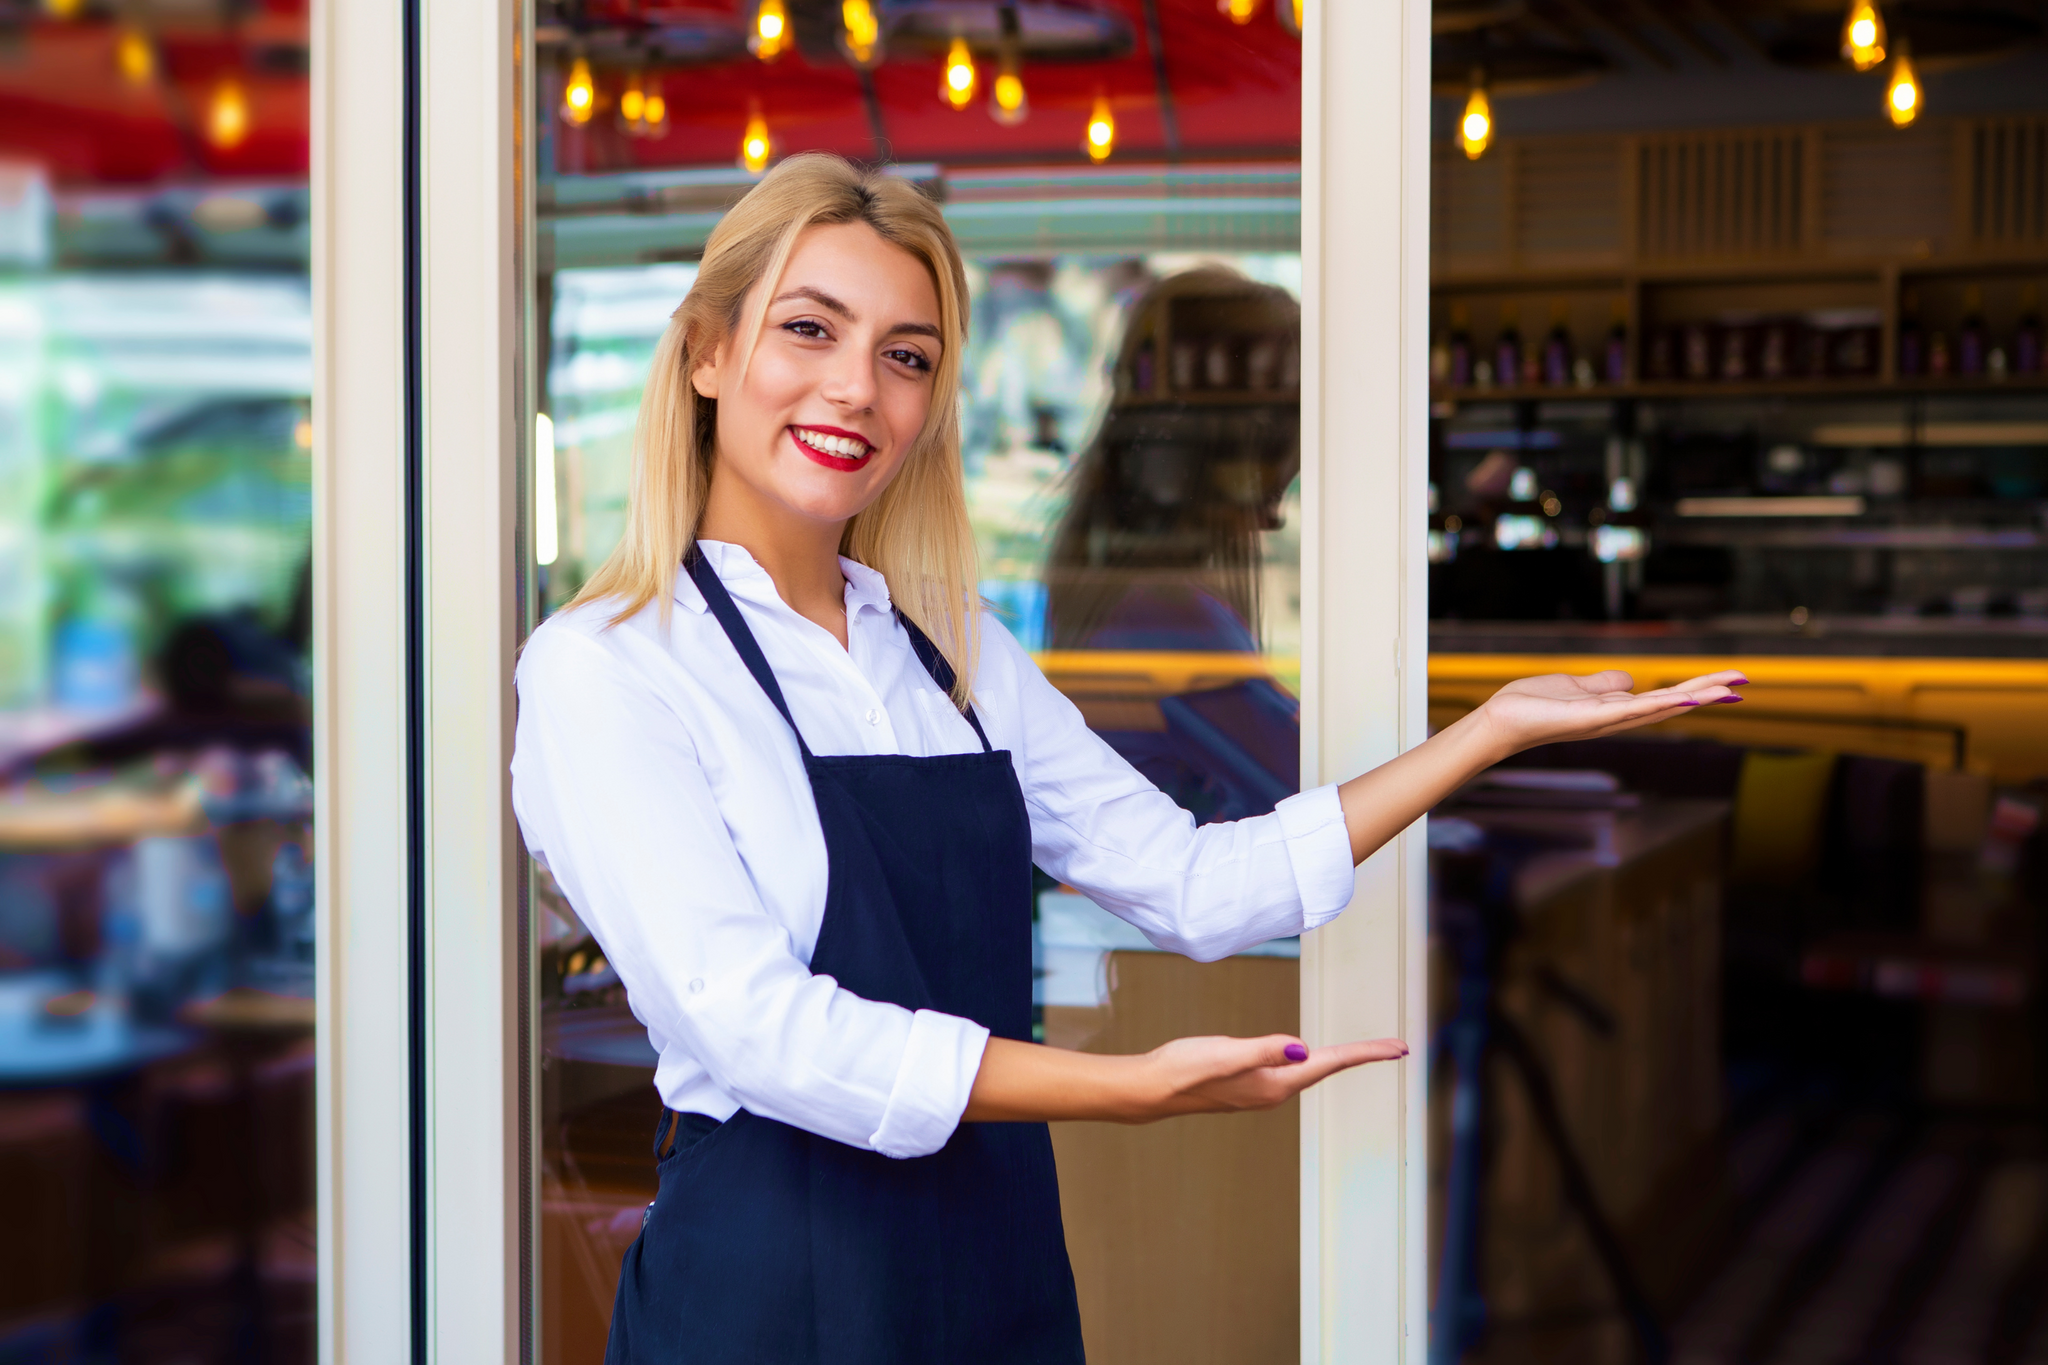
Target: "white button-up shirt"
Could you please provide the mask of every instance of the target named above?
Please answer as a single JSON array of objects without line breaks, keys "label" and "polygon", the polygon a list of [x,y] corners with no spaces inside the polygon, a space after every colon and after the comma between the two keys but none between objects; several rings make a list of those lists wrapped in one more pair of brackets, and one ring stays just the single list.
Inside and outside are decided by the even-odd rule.
[{"label": "white button-up shirt", "polygon": [[[967,1019],[860,998],[808,968],[823,917],[829,868],[812,792],[792,731],[748,672],[686,572],[679,571],[667,628],[655,603],[610,629],[603,603],[555,614],[527,642],[516,672],[520,706],[512,768],[514,806],[530,852],[543,861],[618,973],[659,1057],[655,1085],[667,1107],[726,1119],[739,1108],[894,1157],[926,1155],[942,1147],[963,1113],[989,1033]],[[1349,842],[1334,786],[1291,796],[1270,815],[1202,828],[1101,740],[999,623],[985,613],[974,704],[993,748],[1010,751],[1029,813],[1034,862],[1169,949],[1205,961],[1325,923],[1348,903],[1354,882]],[[813,753],[927,756],[980,751],[972,729],[916,658],[879,573],[843,558],[849,648],[784,604],[767,574],[741,546],[699,541],[755,636]]]}]

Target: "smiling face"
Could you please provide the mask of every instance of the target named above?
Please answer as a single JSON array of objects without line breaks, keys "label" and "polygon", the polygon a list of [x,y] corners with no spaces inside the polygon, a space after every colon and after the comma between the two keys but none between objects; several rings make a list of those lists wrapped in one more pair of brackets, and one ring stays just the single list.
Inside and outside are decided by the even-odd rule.
[{"label": "smiling face", "polygon": [[[924,428],[943,351],[940,304],[931,276],[923,262],[861,223],[813,226],[801,232],[769,302],[750,358],[737,336],[728,336],[690,378],[699,395],[716,401],[716,462],[707,513],[721,523],[794,529],[793,521],[830,535],[882,494]],[[750,295],[744,317],[758,302]]]}]

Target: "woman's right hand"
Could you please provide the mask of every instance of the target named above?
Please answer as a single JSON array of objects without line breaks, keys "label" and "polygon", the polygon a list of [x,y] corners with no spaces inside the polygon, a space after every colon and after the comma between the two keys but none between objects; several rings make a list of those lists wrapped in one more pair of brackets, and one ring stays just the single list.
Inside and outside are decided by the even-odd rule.
[{"label": "woman's right hand", "polygon": [[989,1040],[962,1120],[967,1121],[1098,1120],[1139,1124],[1184,1114],[1271,1109],[1338,1071],[1376,1061],[1395,1060],[1407,1055],[1407,1045],[1396,1038],[1309,1048],[1291,1034],[1257,1038],[1185,1037],[1138,1055],[1111,1055],[1077,1052],[1001,1038]]}]

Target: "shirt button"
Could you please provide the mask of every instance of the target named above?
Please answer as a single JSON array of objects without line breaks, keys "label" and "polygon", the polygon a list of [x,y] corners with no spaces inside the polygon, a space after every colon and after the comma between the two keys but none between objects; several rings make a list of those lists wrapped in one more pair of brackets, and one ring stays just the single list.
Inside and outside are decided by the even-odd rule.
[{"label": "shirt button", "polygon": [[688,991],[694,994],[703,992],[706,983],[700,978],[694,978],[688,984]]},{"label": "shirt button", "polygon": [[866,713],[865,720],[871,726],[875,726],[879,725],[881,719],[879,710],[875,708],[870,708]]}]

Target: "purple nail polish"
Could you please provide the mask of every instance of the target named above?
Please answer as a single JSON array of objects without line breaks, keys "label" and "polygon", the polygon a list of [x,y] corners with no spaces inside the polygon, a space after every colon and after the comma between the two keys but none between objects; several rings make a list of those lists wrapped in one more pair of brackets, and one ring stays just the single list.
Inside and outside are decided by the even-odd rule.
[{"label": "purple nail polish", "polygon": [[1309,1054],[1306,1047],[1298,1043],[1292,1043],[1285,1047],[1284,1054],[1288,1061],[1298,1063],[1306,1061]]},{"label": "purple nail polish", "polygon": [[1696,706],[1701,704],[1698,699],[1688,698],[1682,702],[1683,705],[1690,706]]},{"label": "purple nail polish", "polygon": [[1737,703],[1742,701],[1743,697],[1736,695],[1730,695],[1717,700],[1721,703]]}]

